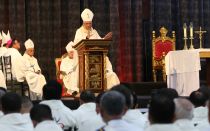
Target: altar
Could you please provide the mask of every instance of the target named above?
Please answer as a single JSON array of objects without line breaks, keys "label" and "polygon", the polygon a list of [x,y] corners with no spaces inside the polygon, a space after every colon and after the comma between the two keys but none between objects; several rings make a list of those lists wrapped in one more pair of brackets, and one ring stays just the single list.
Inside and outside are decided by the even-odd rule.
[{"label": "altar", "polygon": [[[172,88],[177,90],[178,94],[181,96],[189,96],[191,92],[192,92],[198,89],[200,86],[199,72],[201,69],[200,59],[203,58],[210,58],[210,49],[196,49],[192,50],[182,50],[172,51],[167,54],[165,58],[166,71],[167,79],[167,84],[168,88]],[[210,69],[207,69],[207,76],[206,74],[207,83],[210,83],[210,77],[208,74],[209,71],[210,73]],[[210,60],[207,60],[207,65],[210,65],[208,61]]]}]

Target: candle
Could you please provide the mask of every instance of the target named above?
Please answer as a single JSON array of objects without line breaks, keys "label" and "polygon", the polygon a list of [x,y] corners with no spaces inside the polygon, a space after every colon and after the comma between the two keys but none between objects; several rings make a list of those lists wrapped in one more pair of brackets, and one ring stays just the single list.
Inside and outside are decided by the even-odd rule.
[{"label": "candle", "polygon": [[187,38],[187,27],[185,22],[183,26],[184,34],[184,38]]},{"label": "candle", "polygon": [[190,37],[193,38],[193,25],[191,21],[190,24]]}]

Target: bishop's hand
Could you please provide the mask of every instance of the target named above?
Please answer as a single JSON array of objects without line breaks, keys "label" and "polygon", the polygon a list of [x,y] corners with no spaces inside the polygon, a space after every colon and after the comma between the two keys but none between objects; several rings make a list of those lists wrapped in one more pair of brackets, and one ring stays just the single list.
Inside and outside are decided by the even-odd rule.
[{"label": "bishop's hand", "polygon": [[112,38],[112,32],[107,33],[104,37],[104,39],[109,40],[113,39]]}]

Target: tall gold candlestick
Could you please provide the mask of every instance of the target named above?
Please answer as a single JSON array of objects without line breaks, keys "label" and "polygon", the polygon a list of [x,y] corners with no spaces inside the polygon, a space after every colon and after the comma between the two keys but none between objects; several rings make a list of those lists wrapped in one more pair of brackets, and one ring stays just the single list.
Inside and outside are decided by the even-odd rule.
[{"label": "tall gold candlestick", "polygon": [[187,38],[188,40],[187,35],[187,26],[185,22],[183,25],[183,29],[184,39],[183,37],[184,41],[184,46],[183,50],[187,50],[188,49],[187,44]]},{"label": "tall gold candlestick", "polygon": [[190,41],[190,48],[188,49],[194,49],[193,42],[193,38],[194,40],[193,35],[193,24],[194,23],[190,22],[190,27],[189,25],[190,29],[190,39],[189,37]]},{"label": "tall gold candlestick", "polygon": [[188,50],[187,43],[187,39],[189,38],[185,37],[183,38],[184,40],[184,46],[183,50]]},{"label": "tall gold candlestick", "polygon": [[190,50],[194,49],[193,43],[193,39],[195,38],[191,37],[189,38],[190,40],[190,49],[189,47]]}]

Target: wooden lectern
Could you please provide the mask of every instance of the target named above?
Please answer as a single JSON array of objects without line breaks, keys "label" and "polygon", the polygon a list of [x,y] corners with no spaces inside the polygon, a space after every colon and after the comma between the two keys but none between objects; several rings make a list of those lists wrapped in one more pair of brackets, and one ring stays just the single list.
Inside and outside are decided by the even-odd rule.
[{"label": "wooden lectern", "polygon": [[73,47],[78,51],[79,61],[79,84],[80,92],[83,90],[88,90],[86,89],[93,91],[94,93],[98,93],[104,90],[106,90],[107,85],[106,82],[106,58],[111,40],[95,39],[88,39],[90,40],[84,39],[79,42],[74,46]]}]

